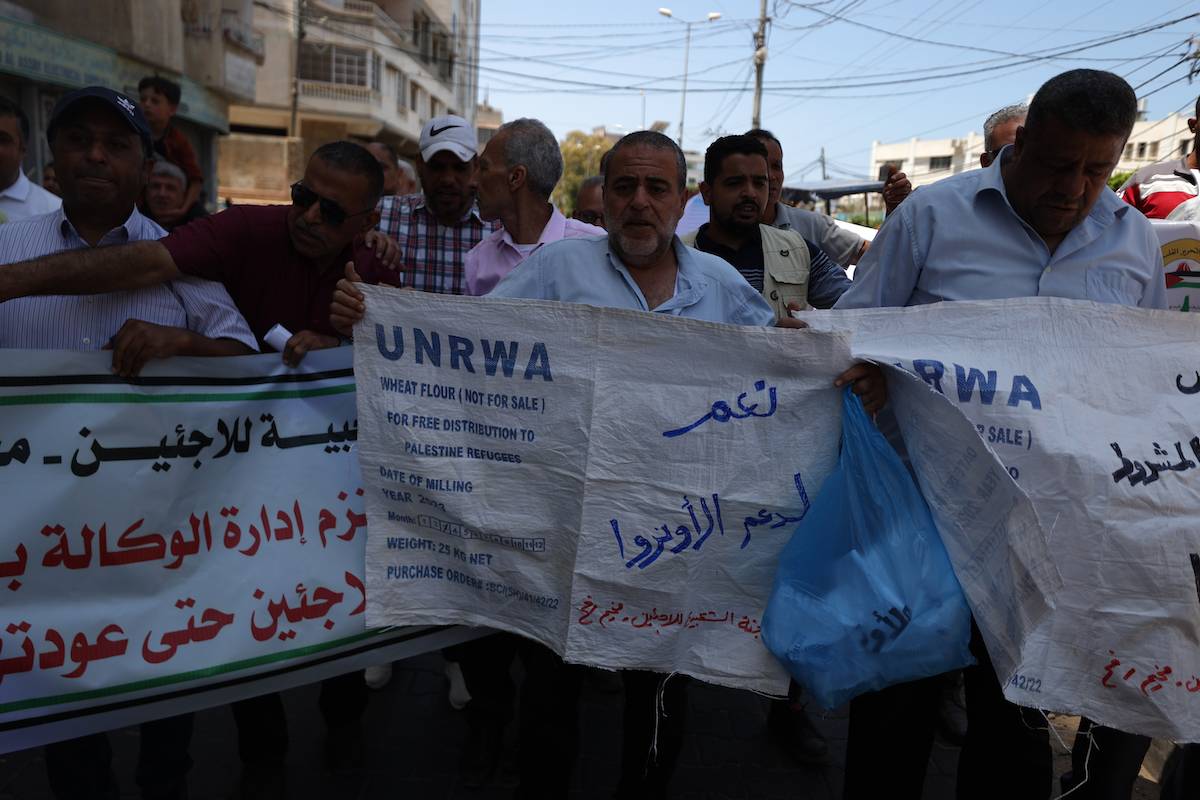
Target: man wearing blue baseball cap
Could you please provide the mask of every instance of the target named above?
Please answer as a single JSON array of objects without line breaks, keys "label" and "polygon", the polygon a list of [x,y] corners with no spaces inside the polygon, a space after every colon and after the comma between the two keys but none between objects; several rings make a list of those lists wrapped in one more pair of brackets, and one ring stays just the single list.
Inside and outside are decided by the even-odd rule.
[{"label": "man wearing blue baseball cap", "polygon": [[[104,87],[88,87],[65,94],[55,106],[47,130],[62,191],[62,208],[0,227],[0,272],[21,260],[64,251],[95,252],[113,245],[160,239],[167,233],[135,208],[149,172],[150,132],[139,106],[124,95]],[[123,377],[136,376],[148,359],[179,355],[202,356],[238,355],[257,351],[255,338],[224,287],[212,281],[181,277],[166,284],[93,297],[54,294],[20,299],[0,306],[0,347],[72,350],[112,349],[112,370]],[[142,797],[169,800],[187,797],[186,777],[191,764],[188,752],[194,716],[189,713],[142,724],[136,778]],[[55,798],[117,798],[120,792],[112,768],[112,749],[104,732],[50,744],[45,748],[46,774]]]}]

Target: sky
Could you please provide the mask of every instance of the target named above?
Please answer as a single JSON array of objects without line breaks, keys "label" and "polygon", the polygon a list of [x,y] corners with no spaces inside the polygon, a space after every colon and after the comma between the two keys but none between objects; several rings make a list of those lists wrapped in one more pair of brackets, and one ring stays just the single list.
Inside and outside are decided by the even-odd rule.
[{"label": "sky", "polygon": [[[1072,68],[1106,69],[1124,76],[1146,101],[1149,120],[1193,109],[1200,84],[1187,78],[1200,38],[1200,9],[1194,0],[1054,0],[820,0],[807,3],[767,0],[769,24],[761,122],[782,140],[788,181],[820,179],[819,154],[824,147],[829,177],[866,177],[872,143],[965,136],[969,131],[981,132],[984,119],[996,108],[1026,100],[1049,77]],[[601,125],[618,132],[636,130],[660,120],[670,123],[669,136],[678,136],[686,20],[697,22],[691,28],[684,136],[685,149],[703,150],[718,135],[744,132],[752,123],[753,37],[760,0],[611,0],[533,4],[526,0],[481,0],[480,93],[509,120],[524,116],[540,118],[559,136]],[[672,18],[659,14],[656,2],[669,2]],[[720,20],[705,21],[709,12],[721,13]],[[1157,28],[1189,14],[1192,18]]]}]

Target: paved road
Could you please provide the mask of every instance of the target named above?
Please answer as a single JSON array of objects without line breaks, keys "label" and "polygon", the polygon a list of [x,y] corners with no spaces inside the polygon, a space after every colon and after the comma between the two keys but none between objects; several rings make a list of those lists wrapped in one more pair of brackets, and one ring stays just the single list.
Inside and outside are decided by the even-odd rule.
[{"label": "paved road", "polygon": [[[292,742],[288,765],[289,797],[298,800],[357,798],[397,800],[500,800],[511,795],[511,783],[472,790],[462,786],[458,772],[459,749],[467,737],[464,716],[449,706],[441,656],[431,654],[397,663],[391,684],[372,695],[365,719],[367,751],[363,770],[330,775],[322,766],[324,726],[316,706],[316,688],[306,687],[285,693]],[[841,790],[841,761],[847,726],[844,712],[815,719],[830,741],[834,763],[825,769],[799,767],[766,736],[767,700],[751,694],[693,683],[687,740],[671,794],[678,800],[754,799],[837,800]],[[579,800],[607,800],[615,787],[619,762],[620,688],[611,681],[589,680],[585,686],[581,722],[581,754],[571,797]],[[227,707],[199,713],[192,752],[195,764],[190,777],[191,800],[222,800],[230,795],[239,770],[234,725]],[[0,757],[0,800],[36,800],[49,797],[40,748]],[[947,800],[953,797],[953,768],[958,751],[939,742],[935,748],[925,794],[926,800]],[[133,775],[138,733],[135,727],[111,733],[124,798],[137,798]]]}]

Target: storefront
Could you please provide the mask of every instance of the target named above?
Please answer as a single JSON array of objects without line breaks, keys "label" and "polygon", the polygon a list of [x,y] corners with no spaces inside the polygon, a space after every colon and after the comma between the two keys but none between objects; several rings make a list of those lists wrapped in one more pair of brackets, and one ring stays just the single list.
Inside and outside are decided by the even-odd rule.
[{"label": "storefront", "polygon": [[[182,100],[175,122],[192,142],[205,174],[205,186],[216,187],[216,141],[219,134],[228,133],[227,103],[224,99],[188,78],[120,54],[108,48],[54,32],[38,25],[0,16],[0,93],[19,103],[30,119],[31,135],[25,167],[31,179],[40,181],[42,166],[52,158],[45,137],[46,124],[56,101],[66,91],[86,85],[106,85],[136,98],[138,82],[146,75],[163,74],[182,86]],[[206,200],[211,205],[215,199],[210,195]]]}]

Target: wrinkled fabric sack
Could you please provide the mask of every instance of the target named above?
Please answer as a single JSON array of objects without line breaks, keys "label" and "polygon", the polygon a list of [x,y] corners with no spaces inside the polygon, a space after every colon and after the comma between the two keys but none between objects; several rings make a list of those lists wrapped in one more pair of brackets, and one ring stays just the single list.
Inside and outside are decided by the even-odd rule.
[{"label": "wrinkled fabric sack", "polygon": [[865,413],[859,400],[846,388],[840,459],[783,551],[763,623],[763,640],[768,648],[822,708],[836,708],[861,693],[963,667],[974,662],[969,652],[970,611],[928,508],[905,465]]}]

